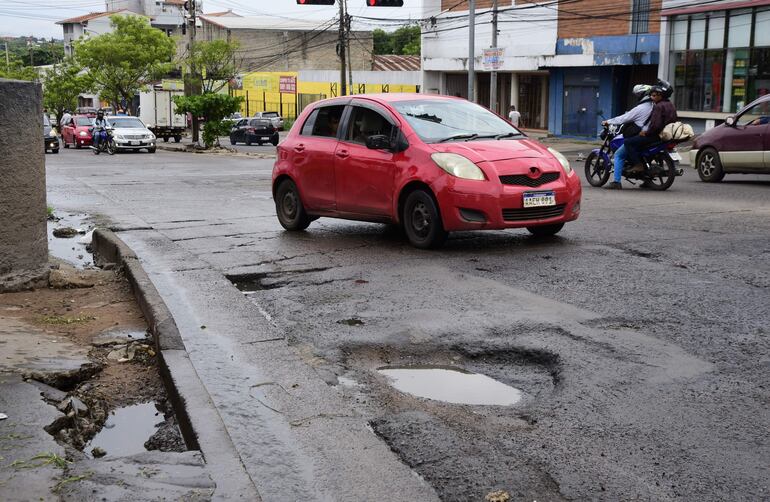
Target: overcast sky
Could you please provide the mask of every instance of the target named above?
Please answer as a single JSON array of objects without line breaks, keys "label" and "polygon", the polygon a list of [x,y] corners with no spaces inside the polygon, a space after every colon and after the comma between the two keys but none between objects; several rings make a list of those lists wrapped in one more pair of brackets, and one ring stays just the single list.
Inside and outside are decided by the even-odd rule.
[{"label": "overcast sky", "polygon": [[[62,27],[54,22],[92,12],[100,12],[105,10],[105,2],[98,0],[0,0],[0,36],[22,36],[31,35],[48,38],[62,38]],[[266,15],[305,20],[325,20],[334,17],[337,8],[332,6],[298,6],[295,0],[204,0],[203,9],[204,13],[231,9],[240,14],[249,16]],[[421,0],[404,0],[404,8],[366,8],[366,0],[348,0],[350,14],[354,15],[388,19],[421,18],[420,8]],[[394,26],[393,22],[383,22],[381,27],[385,29]],[[369,28],[377,27],[373,21]]]}]

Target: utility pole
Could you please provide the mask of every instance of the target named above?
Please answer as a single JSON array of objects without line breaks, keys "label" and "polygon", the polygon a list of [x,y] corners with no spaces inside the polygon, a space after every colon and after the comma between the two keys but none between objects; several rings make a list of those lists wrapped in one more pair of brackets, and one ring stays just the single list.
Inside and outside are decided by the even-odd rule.
[{"label": "utility pole", "polygon": [[[490,110],[497,113],[497,94],[498,74],[496,65],[493,64],[490,76]],[[492,21],[492,43],[491,48],[497,50],[498,12],[498,0],[493,0]]]},{"label": "utility pole", "polygon": [[349,94],[353,94],[353,73],[352,56],[352,52],[350,48],[351,30],[351,17],[348,12],[347,0],[345,0],[346,20],[345,24],[346,28],[346,44],[347,58],[348,78]]},{"label": "utility pole", "polygon": [[475,0],[469,0],[469,46],[468,69],[468,100],[475,101],[474,96],[475,66],[474,68],[475,58]]},{"label": "utility pole", "polygon": [[340,61],[340,90],[339,95],[343,96],[347,95],[346,74],[346,54],[345,25],[346,19],[345,4],[345,0],[338,0],[340,13],[339,14],[339,27],[338,50]]},{"label": "utility pole", "polygon": [[9,60],[9,56],[8,45],[7,40],[5,43],[5,47],[6,65],[6,71],[9,71],[10,64]]},{"label": "utility pole", "polygon": [[[190,65],[188,79],[188,83],[185,87],[185,95],[190,96],[195,95],[200,93],[198,82],[197,69],[195,63],[195,48],[197,24],[197,0],[189,0],[189,8],[191,25],[188,31],[189,35],[188,48],[188,52],[190,59]],[[192,114],[192,139],[193,143],[199,142],[199,122],[196,114]]]}]

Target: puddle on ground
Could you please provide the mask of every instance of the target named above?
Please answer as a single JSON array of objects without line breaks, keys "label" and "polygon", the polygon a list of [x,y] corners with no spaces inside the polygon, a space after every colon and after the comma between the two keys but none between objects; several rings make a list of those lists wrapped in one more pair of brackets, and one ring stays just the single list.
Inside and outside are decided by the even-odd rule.
[{"label": "puddle on ground", "polygon": [[111,457],[131,455],[147,451],[143,444],[157,431],[157,426],[164,421],[163,413],[157,409],[154,402],[150,402],[119,408],[110,413],[104,426],[84,449],[89,455],[93,448],[100,447]]},{"label": "puddle on ground", "polygon": [[[82,269],[91,266],[93,262],[93,255],[85,249],[90,244],[93,225],[85,223],[88,217],[86,214],[68,214],[64,215],[56,214],[58,220],[54,221],[48,220],[47,225],[49,253],[57,258],[61,259],[70,263],[77,268]],[[69,227],[83,232],[67,238],[53,237],[53,229],[64,228]]]},{"label": "puddle on ground", "polygon": [[519,402],[523,397],[523,392],[484,375],[465,371],[455,368],[431,366],[417,366],[395,367],[379,367],[377,371],[387,377],[391,385],[398,390],[415,396],[454,404],[510,406]]}]

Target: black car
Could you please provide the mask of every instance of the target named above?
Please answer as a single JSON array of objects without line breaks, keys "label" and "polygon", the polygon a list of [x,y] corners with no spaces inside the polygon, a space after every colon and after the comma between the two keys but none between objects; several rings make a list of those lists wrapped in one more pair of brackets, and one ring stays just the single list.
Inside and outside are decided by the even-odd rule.
[{"label": "black car", "polygon": [[269,119],[246,118],[238,121],[232,128],[230,134],[230,143],[234,145],[240,142],[250,145],[254,143],[261,145],[268,142],[277,147],[279,140],[279,134]]},{"label": "black car", "polygon": [[59,142],[58,137],[54,128],[53,128],[49,118],[46,114],[43,114],[44,136],[43,135],[44,151],[51,150],[52,153],[59,153]]}]

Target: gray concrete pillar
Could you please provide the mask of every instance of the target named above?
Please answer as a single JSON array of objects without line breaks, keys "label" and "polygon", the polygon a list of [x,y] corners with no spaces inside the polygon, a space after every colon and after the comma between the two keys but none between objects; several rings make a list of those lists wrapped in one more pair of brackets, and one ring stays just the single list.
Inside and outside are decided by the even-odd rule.
[{"label": "gray concrete pillar", "polygon": [[46,186],[42,115],[42,91],[39,83],[0,79],[0,292],[16,290],[41,284],[47,279],[48,257],[46,217]]}]

